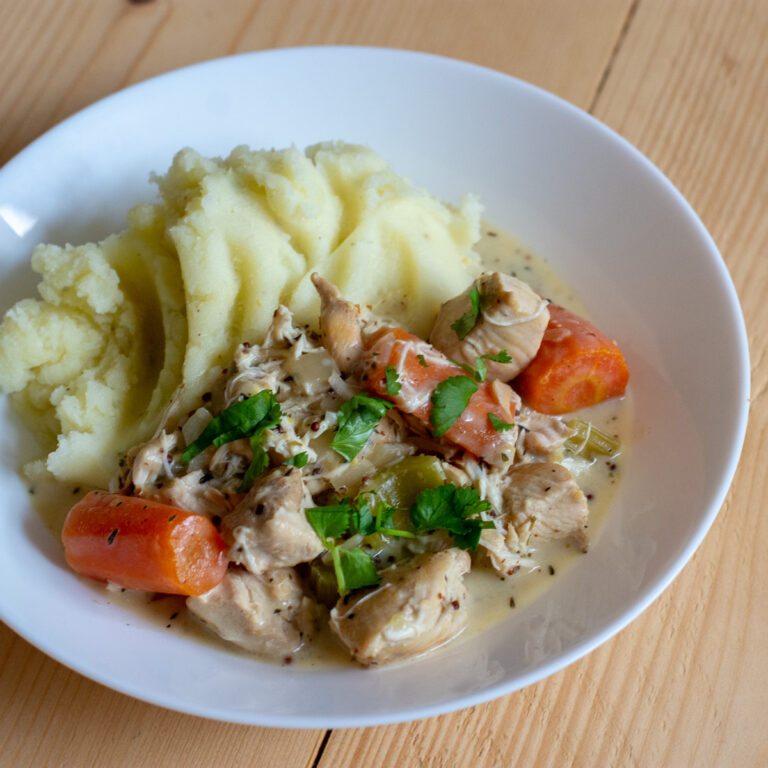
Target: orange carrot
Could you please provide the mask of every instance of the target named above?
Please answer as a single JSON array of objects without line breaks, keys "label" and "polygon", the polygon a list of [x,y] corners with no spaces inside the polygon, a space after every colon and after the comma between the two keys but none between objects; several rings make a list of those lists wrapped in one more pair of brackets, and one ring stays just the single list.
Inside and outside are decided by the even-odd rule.
[{"label": "orange carrot", "polygon": [[549,414],[561,414],[591,406],[610,398],[623,395],[629,378],[629,370],[617,344],[584,319],[557,305],[550,304],[550,320],[537,354],[512,384],[534,410]]},{"label": "orange carrot", "polygon": [[[430,417],[433,406],[431,397],[436,387],[450,377],[467,376],[465,370],[453,363],[440,352],[422,339],[399,328],[386,328],[375,334],[367,344],[363,360],[365,384],[371,392],[394,403],[400,410],[415,417],[431,430]],[[508,424],[513,423],[515,414],[514,394],[507,385],[497,381],[491,382],[486,381],[478,384],[477,391],[473,393],[466,408],[444,435],[451,442],[492,463],[503,462],[502,453],[510,447],[511,433],[496,430],[490,420],[489,414]],[[389,365],[395,370],[400,388],[396,395],[387,394],[386,369]]]},{"label": "orange carrot", "polygon": [[206,517],[145,499],[92,491],[71,508],[61,533],[67,562],[77,573],[97,579],[116,583],[126,588],[173,594],[199,595],[216,586],[222,579],[227,569],[226,544],[214,526]]}]

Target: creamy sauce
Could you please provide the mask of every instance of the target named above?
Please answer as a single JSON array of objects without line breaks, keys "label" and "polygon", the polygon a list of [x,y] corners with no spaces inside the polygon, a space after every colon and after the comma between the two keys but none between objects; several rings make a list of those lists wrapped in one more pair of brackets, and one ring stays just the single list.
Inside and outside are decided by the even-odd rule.
[{"label": "creamy sauce", "polygon": [[[469,623],[458,642],[474,636],[496,623],[524,609],[582,558],[589,556],[578,547],[560,540],[543,545],[536,554],[540,566],[501,578],[492,568],[474,567],[465,579],[470,594]],[[630,433],[630,403],[625,399],[607,402],[575,414],[622,441],[621,454],[615,457],[599,458],[590,463],[579,459],[565,459],[562,463],[570,470],[589,502],[589,535],[594,544],[602,521],[612,506],[624,463],[627,459],[627,443]],[[515,238],[493,227],[487,227],[476,248],[487,270],[507,272],[526,282],[540,294],[580,314],[588,316],[588,310],[545,260],[531,253]],[[204,628],[186,611],[183,597],[155,595],[113,587],[107,589],[93,581],[95,601],[108,605],[115,603],[136,613],[137,623],[147,621],[194,640],[258,661],[264,660],[227,643]],[[89,489],[63,485],[54,480],[30,480],[31,498],[46,526],[58,539],[68,508]],[[349,665],[347,653],[330,632],[326,621],[322,621],[318,633],[290,663],[303,667]]]}]

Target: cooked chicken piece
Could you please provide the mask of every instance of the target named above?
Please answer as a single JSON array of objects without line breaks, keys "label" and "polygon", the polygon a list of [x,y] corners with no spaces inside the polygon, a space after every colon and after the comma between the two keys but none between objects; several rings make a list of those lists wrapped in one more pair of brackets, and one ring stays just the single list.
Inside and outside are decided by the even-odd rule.
[{"label": "cooked chicken piece", "polygon": [[311,636],[314,627],[313,602],[304,594],[293,569],[278,569],[268,573],[257,575],[238,570],[230,570],[216,587],[198,597],[189,597],[186,602],[188,610],[221,637],[250,652],[281,659],[298,651]]},{"label": "cooked chicken piece", "polygon": [[562,447],[566,440],[574,434],[575,430],[569,427],[561,418],[540,413],[522,405],[520,414],[516,421],[523,434],[523,450],[539,455],[548,455]]},{"label": "cooked chicken piece", "polygon": [[405,563],[380,572],[382,579],[381,585],[346,603],[342,599],[331,612],[330,626],[355,659],[365,665],[384,664],[424,653],[446,642],[463,630],[467,623],[468,615],[466,607],[467,591],[461,577],[470,570],[470,555],[465,551],[453,548],[433,554],[420,555]]},{"label": "cooked chicken piece", "polygon": [[[527,284],[509,275],[496,272],[482,275],[463,293],[443,304],[438,314],[429,341],[450,358],[474,366],[476,358],[487,354],[494,355],[505,349],[511,358],[509,363],[486,361],[489,377],[508,381],[515,377],[536,355],[549,320],[547,301],[534,292]],[[451,325],[473,308],[469,293],[476,288],[480,293],[480,304],[477,323],[461,340]]]},{"label": "cooked chicken piece", "polygon": [[359,360],[363,351],[360,316],[360,311],[357,306],[343,299],[335,286],[314,273],[311,278],[321,298],[321,310],[320,323],[324,345],[342,372],[350,372]]},{"label": "cooked chicken piece", "polygon": [[210,473],[222,480],[232,480],[238,475],[242,475],[247,469],[252,459],[252,452],[249,440],[245,437],[224,444],[215,449],[208,465]]},{"label": "cooked chicken piece", "polygon": [[537,542],[571,537],[579,546],[588,546],[587,523],[588,510],[586,499],[566,468],[559,464],[542,462],[532,462],[515,466],[503,481],[503,515],[498,519],[498,528],[482,531],[480,543],[487,553],[494,568],[500,573],[506,575],[515,573],[523,565],[536,565],[535,554]]},{"label": "cooked chicken piece", "polygon": [[586,498],[566,468],[558,463],[533,462],[518,465],[510,471],[503,494],[504,510],[510,524],[519,534],[530,525],[530,540],[548,540],[572,537],[578,544],[586,546],[588,539],[586,528],[588,510]]},{"label": "cooked chicken piece", "polygon": [[229,556],[232,561],[242,565],[255,574],[274,568],[281,568],[312,560],[324,550],[322,543],[304,515],[305,502],[305,490],[300,470],[293,467],[279,467],[258,480],[235,510],[222,520],[221,533],[230,546]]},{"label": "cooked chicken piece", "polygon": [[131,465],[131,480],[138,491],[141,492],[156,484],[161,478],[173,476],[170,471],[168,456],[171,450],[177,445],[177,434],[173,432],[169,434],[162,430],[160,434],[140,447],[133,458]]},{"label": "cooked chicken piece", "polygon": [[234,509],[234,504],[231,498],[226,494],[204,482],[204,474],[202,470],[195,470],[164,484],[160,487],[152,486],[145,487],[139,494],[144,498],[151,499],[186,511],[211,517],[228,515]]}]

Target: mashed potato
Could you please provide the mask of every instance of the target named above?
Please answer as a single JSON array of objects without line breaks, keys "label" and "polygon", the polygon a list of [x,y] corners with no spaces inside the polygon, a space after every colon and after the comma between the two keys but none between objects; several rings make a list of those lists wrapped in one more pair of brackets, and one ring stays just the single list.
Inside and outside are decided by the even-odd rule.
[{"label": "mashed potato", "polygon": [[317,145],[306,150],[254,151],[239,146],[227,159],[208,159],[187,148],[177,154],[166,176],[156,178],[161,201],[137,206],[128,213],[128,229],[97,244],[62,247],[41,244],[34,252],[31,265],[41,275],[40,300],[24,299],[12,307],[0,326],[0,391],[12,394],[13,404],[47,444],[47,469],[61,480],[106,487],[118,466],[121,452],[152,435],[171,401],[180,414],[192,408],[229,360],[238,342],[262,340],[277,304],[287,304],[301,324],[316,326],[320,303],[308,277],[315,270],[338,286],[343,295],[425,337],[441,302],[462,291],[481,269],[472,245],[479,239],[480,206],[471,196],[455,210],[416,188],[369,148],[338,143]]}]

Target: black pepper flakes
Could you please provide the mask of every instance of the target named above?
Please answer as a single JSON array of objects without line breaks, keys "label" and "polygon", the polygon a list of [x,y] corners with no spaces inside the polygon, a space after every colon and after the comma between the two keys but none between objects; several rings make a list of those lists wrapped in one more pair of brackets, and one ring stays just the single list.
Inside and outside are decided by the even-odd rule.
[{"label": "black pepper flakes", "polygon": [[548,569],[550,575],[554,575],[555,574],[555,570],[553,566],[549,564]]},{"label": "black pepper flakes", "polygon": [[108,545],[112,545],[118,533],[118,529],[116,528],[111,531],[111,532],[107,538],[107,543]]},{"label": "black pepper flakes", "polygon": [[515,608],[517,606],[516,605],[514,597],[510,596],[509,601],[509,605],[511,608]]}]

